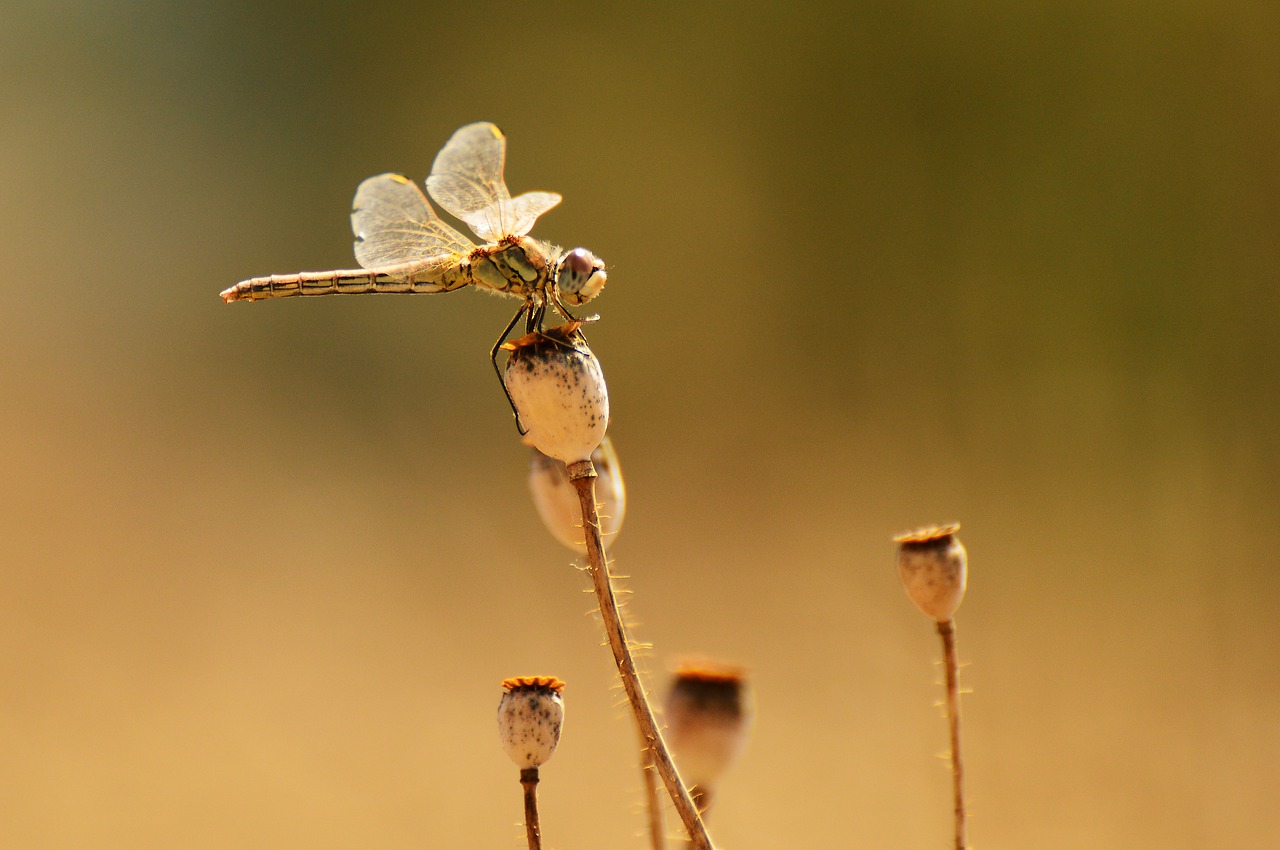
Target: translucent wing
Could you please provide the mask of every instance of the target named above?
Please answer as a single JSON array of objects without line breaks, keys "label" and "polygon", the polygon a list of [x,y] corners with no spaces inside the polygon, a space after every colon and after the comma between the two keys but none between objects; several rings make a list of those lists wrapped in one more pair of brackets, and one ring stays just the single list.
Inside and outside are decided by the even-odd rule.
[{"label": "translucent wing", "polygon": [[458,260],[477,247],[463,235],[440,220],[416,185],[403,176],[395,174],[383,174],[363,180],[357,191],[351,216],[352,229],[356,239],[354,246],[356,259],[362,268],[374,269],[434,259],[441,265]]},{"label": "translucent wing", "polygon": [[559,203],[561,196],[548,192],[531,192],[512,199],[504,182],[505,138],[494,124],[481,122],[464,126],[456,132],[437,156],[426,184],[431,197],[446,211],[464,221],[482,239],[495,243],[505,236],[522,236],[528,233],[539,216]]},{"label": "translucent wing", "polygon": [[504,235],[513,235],[522,236],[528,234],[539,216],[559,204],[563,198],[557,193],[537,191],[525,193],[492,209],[495,219],[501,222]]}]

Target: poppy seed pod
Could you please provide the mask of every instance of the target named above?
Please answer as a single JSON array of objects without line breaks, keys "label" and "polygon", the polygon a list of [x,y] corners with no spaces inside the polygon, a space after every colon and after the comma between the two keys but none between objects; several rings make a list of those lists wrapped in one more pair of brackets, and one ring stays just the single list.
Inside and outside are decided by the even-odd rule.
[{"label": "poppy seed pod", "polygon": [[568,464],[588,460],[605,435],[609,419],[609,401],[600,363],[578,332],[581,322],[573,321],[559,327],[531,333],[502,347],[511,352],[504,371],[504,383],[528,442],[544,454]]},{"label": "poppy seed pod", "polygon": [[923,613],[938,622],[950,621],[962,601],[967,583],[967,557],[965,548],[954,535],[959,528],[958,523],[942,526],[918,529],[895,537],[894,541],[898,544],[897,563],[900,578],[907,595]]},{"label": "poppy seed pod", "polygon": [[666,703],[667,735],[682,781],[708,793],[745,747],[750,718],[745,675],[741,669],[719,665],[691,664],[677,669]]},{"label": "poppy seed pod", "polygon": [[498,710],[498,727],[501,744],[508,755],[522,770],[539,767],[551,758],[559,741],[564,715],[562,692],[565,683],[554,677],[517,677],[504,680],[502,684],[504,691]]},{"label": "poppy seed pod", "polygon": [[[529,476],[529,486],[539,515],[551,534],[564,545],[581,555],[584,545],[582,509],[576,489],[570,481],[565,464],[533,448]],[[626,511],[626,491],[617,457],[610,438],[606,435],[590,459],[597,473],[595,489],[602,535],[607,546],[620,529]]]}]

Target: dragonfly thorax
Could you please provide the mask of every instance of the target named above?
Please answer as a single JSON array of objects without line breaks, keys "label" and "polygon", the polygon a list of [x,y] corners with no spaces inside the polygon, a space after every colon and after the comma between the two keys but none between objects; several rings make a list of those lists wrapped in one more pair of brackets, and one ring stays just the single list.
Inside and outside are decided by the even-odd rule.
[{"label": "dragonfly thorax", "polygon": [[470,277],[479,286],[542,303],[550,296],[569,306],[579,306],[593,299],[604,287],[607,277],[603,262],[586,249],[580,248],[565,252],[529,237],[509,237],[496,245],[477,249],[470,256]]},{"label": "dragonfly thorax", "polygon": [[530,298],[540,295],[552,281],[554,269],[552,254],[548,246],[526,237],[511,237],[496,245],[477,249],[470,256],[470,274],[474,282],[483,287],[516,296]]}]

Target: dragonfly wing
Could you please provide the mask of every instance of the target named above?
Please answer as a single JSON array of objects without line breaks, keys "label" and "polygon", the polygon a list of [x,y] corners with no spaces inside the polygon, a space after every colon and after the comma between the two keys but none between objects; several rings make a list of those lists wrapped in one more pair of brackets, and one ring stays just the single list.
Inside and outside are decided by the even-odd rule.
[{"label": "dragonfly wing", "polygon": [[446,211],[467,223],[478,236],[489,242],[496,242],[506,233],[504,229],[506,211],[505,206],[511,199],[503,178],[506,138],[495,125],[484,121],[464,126],[455,132],[436,158],[426,184],[431,197]]},{"label": "dragonfly wing", "polygon": [[399,174],[384,174],[369,178],[360,185],[355,196],[351,218],[356,259],[363,268],[374,269],[428,260],[443,266],[457,262],[477,247],[458,231],[441,221],[416,185]]},{"label": "dragonfly wing", "polygon": [[502,220],[508,225],[504,235],[524,236],[528,234],[539,216],[558,205],[562,199],[559,194],[550,192],[529,192],[521,195],[503,204],[507,211]]},{"label": "dragonfly wing", "polygon": [[534,192],[512,199],[504,181],[505,137],[497,127],[487,121],[461,127],[451,138],[437,156],[426,184],[431,197],[446,211],[464,221],[482,240],[496,243],[506,236],[523,236],[529,232],[538,216],[559,203],[560,195],[547,192]]}]

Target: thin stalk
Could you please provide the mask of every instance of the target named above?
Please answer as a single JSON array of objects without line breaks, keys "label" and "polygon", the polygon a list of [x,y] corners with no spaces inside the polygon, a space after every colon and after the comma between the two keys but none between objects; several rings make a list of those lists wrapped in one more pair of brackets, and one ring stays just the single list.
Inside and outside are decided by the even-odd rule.
[{"label": "thin stalk", "polygon": [[955,850],[966,850],[966,816],[963,791],[963,765],[961,750],[958,675],[958,666],[954,622],[949,619],[936,623],[943,646],[946,687],[946,702],[950,731],[950,757],[953,781],[955,828]]},{"label": "thin stalk", "polygon": [[537,767],[521,769],[520,779],[524,794],[525,824],[529,850],[541,850],[541,842],[537,803],[537,787],[539,780],[539,771]]},{"label": "thin stalk", "polygon": [[641,739],[641,763],[651,850],[665,850],[665,829],[662,809],[658,795],[658,779],[653,752],[642,734]]},{"label": "thin stalk", "polygon": [[654,765],[696,850],[713,850],[713,846],[696,807],[680,778],[641,685],[617,605],[604,551],[594,492],[595,470],[589,459],[568,464],[569,477],[577,491],[584,521],[583,526],[588,564],[608,639],[623,686],[633,710],[643,745],[652,752]]}]

